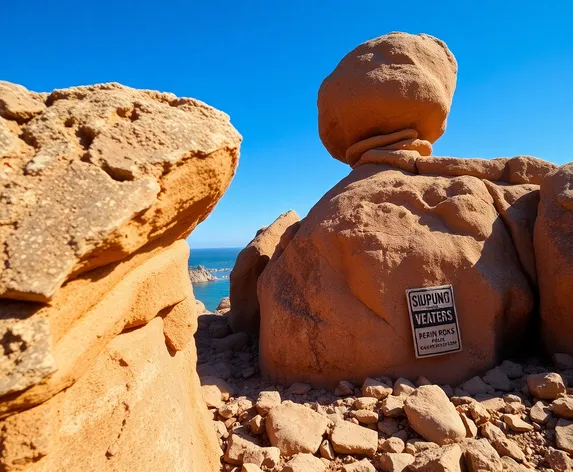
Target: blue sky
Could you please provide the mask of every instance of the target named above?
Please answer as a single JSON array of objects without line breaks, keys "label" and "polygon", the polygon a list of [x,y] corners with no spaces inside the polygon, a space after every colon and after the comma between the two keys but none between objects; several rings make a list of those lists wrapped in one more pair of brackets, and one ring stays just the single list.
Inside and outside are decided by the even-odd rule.
[{"label": "blue sky", "polygon": [[110,81],[198,98],[230,114],[233,123],[244,137],[240,165],[232,185],[209,218],[188,238],[192,247],[230,247],[246,245],[259,227],[269,224],[282,212],[293,208],[302,216],[331,187],[349,172],[349,168],[330,157],[317,136],[316,94],[322,80],[346,53],[363,41],[392,31],[425,32],[445,40],[459,63],[458,83],[447,131],[434,147],[434,154],[464,157],[492,157],[528,154],[558,163],[572,161],[570,139],[573,131],[573,1],[555,0],[550,2],[484,1],[401,2],[369,1],[207,1],[104,1],[92,2],[30,0],[26,2],[5,2],[2,6],[0,79],[21,83],[32,90],[43,91],[76,85]]}]

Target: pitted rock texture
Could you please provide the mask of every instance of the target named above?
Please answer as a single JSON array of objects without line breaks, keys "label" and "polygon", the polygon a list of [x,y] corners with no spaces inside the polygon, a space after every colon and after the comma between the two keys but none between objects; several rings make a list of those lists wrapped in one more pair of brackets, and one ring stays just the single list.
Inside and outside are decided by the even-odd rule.
[{"label": "pitted rock texture", "polygon": [[330,75],[323,82],[318,95],[319,131],[323,143],[332,156],[344,162],[349,162],[346,153],[351,146],[362,140],[411,128],[417,133],[409,138],[434,142],[444,133],[456,82],[457,62],[443,41],[425,34],[413,35],[402,33],[392,33],[363,43],[345,56]]},{"label": "pitted rock texture", "polygon": [[229,325],[234,332],[245,331],[257,334],[259,327],[259,306],[257,294],[257,286],[258,278],[271,259],[279,257],[298,229],[299,223],[299,216],[292,210],[281,215],[269,226],[261,229],[254,238],[238,255],[233,269],[230,274],[230,300],[232,308],[229,318]]},{"label": "pitted rock texture", "polygon": [[571,303],[571,289],[573,282],[573,162],[558,168],[547,174],[541,185],[539,211],[535,226],[535,235],[534,240],[539,286],[541,321],[541,329],[546,348],[550,353],[561,352],[573,355],[573,309]]},{"label": "pitted rock texture", "polygon": [[[354,381],[383,374],[411,377],[422,375],[442,383],[457,383],[494,366],[503,347],[507,349],[527,326],[535,303],[528,271],[533,262],[531,237],[516,224],[511,232],[505,222],[511,220],[513,213],[499,204],[507,197],[494,199],[486,183],[478,177],[414,174],[383,164],[364,164],[356,168],[321,199],[301,223],[300,228],[279,259],[270,263],[260,277],[258,294],[261,309],[260,366],[265,375],[284,383],[300,381],[333,388],[341,379]],[[464,351],[451,355],[415,360],[405,289],[453,284]],[[534,204],[524,205],[527,222],[535,218],[537,186],[521,184],[515,194]],[[516,231],[522,243],[517,251],[513,236]],[[512,194],[512,186],[501,189]],[[523,225],[523,218],[519,213],[517,220]],[[504,221],[497,208],[507,216]]]},{"label": "pitted rock texture", "polygon": [[37,94],[7,82],[0,82],[0,89],[0,256],[0,297],[47,302],[67,279],[82,272],[124,258],[150,241],[160,237],[173,240],[188,235],[197,224],[205,219],[229,185],[237,166],[241,137],[230,123],[227,115],[197,100],[177,97],[171,94],[129,88],[114,83],[57,90],[49,94]]}]

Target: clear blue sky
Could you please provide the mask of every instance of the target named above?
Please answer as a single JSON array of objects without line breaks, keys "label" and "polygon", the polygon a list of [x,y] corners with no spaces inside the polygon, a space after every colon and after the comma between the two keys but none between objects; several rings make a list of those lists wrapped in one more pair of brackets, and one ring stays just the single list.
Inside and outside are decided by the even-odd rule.
[{"label": "clear blue sky", "polygon": [[330,157],[321,144],[317,132],[316,94],[322,80],[346,53],[363,41],[393,31],[431,34],[445,40],[459,62],[458,84],[446,134],[434,145],[434,154],[467,157],[491,157],[530,154],[559,164],[572,160],[573,119],[573,4],[572,0],[534,1],[360,1],[170,1],[50,1],[4,1],[0,9],[2,16],[0,78],[22,84],[32,90],[45,91],[75,85],[114,81],[135,87],[161,90],[198,98],[230,114],[233,122],[244,138],[240,164],[233,183],[210,217],[189,238],[192,247],[229,247],[246,245],[258,228],[273,221],[281,213],[292,208],[302,215],[331,187],[349,172],[349,168]]}]

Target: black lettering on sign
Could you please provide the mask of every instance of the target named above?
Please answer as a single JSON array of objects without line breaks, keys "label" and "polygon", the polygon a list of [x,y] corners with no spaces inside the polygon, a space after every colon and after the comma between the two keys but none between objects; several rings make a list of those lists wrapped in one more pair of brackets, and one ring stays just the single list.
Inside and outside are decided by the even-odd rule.
[{"label": "black lettering on sign", "polygon": [[410,320],[412,327],[416,357],[427,357],[461,351],[461,339],[459,331],[458,318],[455,305],[452,285],[411,289],[406,291]]}]

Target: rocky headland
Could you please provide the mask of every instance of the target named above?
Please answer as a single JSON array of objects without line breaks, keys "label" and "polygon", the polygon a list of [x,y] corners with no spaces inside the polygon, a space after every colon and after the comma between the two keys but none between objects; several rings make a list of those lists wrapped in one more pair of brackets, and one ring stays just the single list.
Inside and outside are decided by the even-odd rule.
[{"label": "rocky headland", "polygon": [[190,279],[192,283],[205,283],[211,281],[217,280],[217,278],[208,270],[203,266],[199,265],[197,266],[189,268],[189,273]]}]

